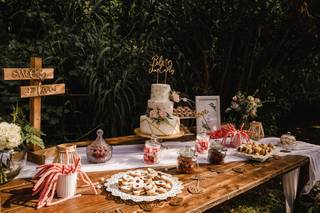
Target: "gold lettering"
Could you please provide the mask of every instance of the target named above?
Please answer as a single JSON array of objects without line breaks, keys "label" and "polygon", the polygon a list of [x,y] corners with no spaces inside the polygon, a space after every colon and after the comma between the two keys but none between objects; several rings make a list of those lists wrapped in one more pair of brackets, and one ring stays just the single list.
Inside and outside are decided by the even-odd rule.
[{"label": "gold lettering", "polygon": [[172,75],[174,74],[175,70],[173,69],[173,65],[172,60],[170,60],[166,58],[164,60],[163,56],[157,56],[157,55],[152,57],[152,62],[149,69],[149,74],[154,73],[158,73],[162,74],[164,73],[168,73]]}]

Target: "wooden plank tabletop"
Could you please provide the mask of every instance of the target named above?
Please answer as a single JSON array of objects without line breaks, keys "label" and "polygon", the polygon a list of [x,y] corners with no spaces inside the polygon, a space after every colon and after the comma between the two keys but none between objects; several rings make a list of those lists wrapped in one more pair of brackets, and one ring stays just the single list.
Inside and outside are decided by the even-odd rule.
[{"label": "wooden plank tabletop", "polygon": [[[307,157],[299,156],[288,156],[277,159],[271,159],[263,163],[243,162],[236,162],[216,165],[202,164],[195,175],[206,178],[199,183],[206,190],[201,194],[190,194],[187,190],[188,186],[195,184],[196,181],[191,179],[194,174],[178,174],[175,168],[170,168],[167,172],[177,177],[183,182],[184,188],[182,193],[177,196],[184,198],[181,206],[173,206],[169,205],[169,201],[163,201],[158,203],[152,212],[162,213],[169,212],[181,213],[190,212],[201,212],[207,210],[262,184],[277,176],[281,175],[296,168],[307,164],[309,161]],[[29,179],[17,179],[1,186],[0,185],[1,204],[1,212],[44,212],[48,213],[53,212],[116,212],[116,209],[120,209],[126,213],[141,210],[138,204],[126,203],[114,197],[100,189],[98,195],[91,195],[87,188],[78,188],[78,193],[82,193],[82,196],[51,207],[45,207],[39,210],[35,210],[36,198],[31,196],[33,181]],[[99,172],[88,173],[93,182],[99,182],[101,177],[107,178],[120,171]],[[245,172],[241,173],[234,171],[234,168],[241,168]],[[222,171],[221,173],[212,172],[211,170]]]}]

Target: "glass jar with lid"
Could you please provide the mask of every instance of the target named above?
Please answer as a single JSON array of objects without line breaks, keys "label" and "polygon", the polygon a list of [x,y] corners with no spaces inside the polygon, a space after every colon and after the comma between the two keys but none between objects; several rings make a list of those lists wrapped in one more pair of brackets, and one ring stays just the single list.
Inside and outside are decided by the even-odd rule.
[{"label": "glass jar with lid", "polygon": [[207,152],[209,147],[209,143],[210,137],[205,133],[201,133],[197,135],[195,143],[195,148],[197,153],[202,154]]},{"label": "glass jar with lid", "polygon": [[197,157],[196,152],[192,147],[186,146],[179,151],[177,161],[177,171],[181,173],[186,173],[188,174],[196,172],[197,166],[198,168]]},{"label": "glass jar with lid", "polygon": [[103,163],[111,159],[112,155],[112,146],[108,145],[103,138],[103,130],[101,129],[98,130],[97,131],[97,137],[95,141],[90,144],[87,148],[86,152],[88,161],[92,163]]},{"label": "glass jar with lid", "polygon": [[285,134],[283,134],[280,138],[280,143],[283,149],[287,151],[292,150],[296,147],[297,143],[295,136],[294,136],[289,132]]},{"label": "glass jar with lid", "polygon": [[72,144],[61,144],[56,147],[56,155],[53,162],[57,163],[66,164],[74,164],[79,157],[77,153],[76,145]]},{"label": "glass jar with lid", "polygon": [[223,162],[224,159],[226,155],[226,151],[224,147],[219,141],[220,140],[214,140],[210,145],[210,147],[208,151],[208,162],[213,164],[215,163],[219,163]]},{"label": "glass jar with lid", "polygon": [[144,151],[144,163],[147,164],[157,164],[160,162],[161,152],[161,145],[158,141],[158,139],[156,136],[152,136],[150,140],[148,140],[145,142]]}]

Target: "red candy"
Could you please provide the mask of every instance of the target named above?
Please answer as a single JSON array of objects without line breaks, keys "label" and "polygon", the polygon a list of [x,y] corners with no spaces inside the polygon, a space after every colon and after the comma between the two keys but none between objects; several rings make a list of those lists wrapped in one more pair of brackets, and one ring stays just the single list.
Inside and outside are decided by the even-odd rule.
[{"label": "red candy", "polygon": [[144,163],[148,164],[152,164],[159,163],[160,159],[160,147],[154,147],[148,146],[146,145],[144,149]]},{"label": "red candy", "polygon": [[209,141],[207,140],[197,140],[196,143],[196,147],[195,147],[197,152],[199,153],[203,153],[208,150],[209,145]]}]

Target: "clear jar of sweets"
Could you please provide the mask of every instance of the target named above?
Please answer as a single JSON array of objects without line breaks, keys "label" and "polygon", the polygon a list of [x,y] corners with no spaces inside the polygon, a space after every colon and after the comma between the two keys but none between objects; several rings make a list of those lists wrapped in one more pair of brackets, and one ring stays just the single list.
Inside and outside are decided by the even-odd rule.
[{"label": "clear jar of sweets", "polygon": [[197,152],[197,153],[202,154],[207,152],[209,147],[209,143],[210,137],[205,133],[200,133],[202,134],[198,134],[196,140],[195,144],[195,148]]},{"label": "clear jar of sweets", "polygon": [[214,164],[215,164],[223,162],[224,159],[226,155],[226,152],[224,146],[218,141],[214,140],[210,145],[210,147],[208,151],[208,162]]},{"label": "clear jar of sweets", "polygon": [[87,158],[89,162],[94,163],[103,163],[109,160],[112,156],[112,147],[108,144],[107,144],[103,138],[103,130],[99,129],[97,132],[97,137],[95,141],[90,144],[87,148]]},{"label": "clear jar of sweets", "polygon": [[177,160],[177,171],[181,173],[188,173],[186,174],[194,173],[198,167],[197,158],[197,156],[195,150],[190,147],[183,147],[179,152]]},{"label": "clear jar of sweets", "polygon": [[161,145],[158,141],[157,138],[153,137],[145,142],[144,151],[144,163],[147,164],[158,164],[160,161],[161,149]]}]

